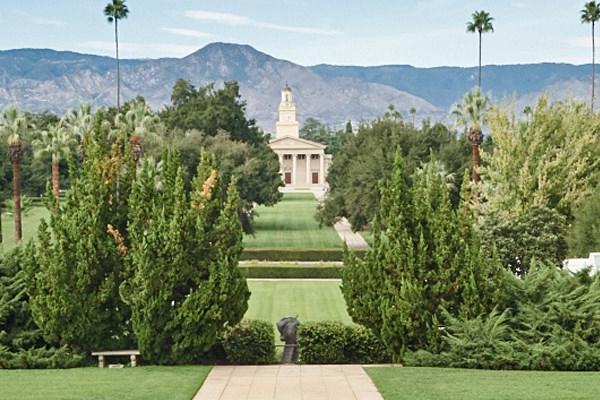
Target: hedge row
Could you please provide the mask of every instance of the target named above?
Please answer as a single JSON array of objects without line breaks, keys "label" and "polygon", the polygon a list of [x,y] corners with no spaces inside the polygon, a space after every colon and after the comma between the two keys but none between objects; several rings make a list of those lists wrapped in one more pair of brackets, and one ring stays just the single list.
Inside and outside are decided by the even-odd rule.
[{"label": "hedge row", "polygon": [[307,322],[300,324],[298,334],[301,363],[310,364],[345,364],[356,363],[361,364],[384,363],[391,361],[391,357],[382,342],[378,339],[367,329],[361,326],[349,326],[335,321],[323,321],[319,322]]},{"label": "hedge row", "polygon": [[240,269],[246,278],[263,279],[267,278],[292,279],[308,279],[312,278],[321,279],[337,279],[341,278],[342,266],[252,266],[240,265]]},{"label": "hedge row", "polygon": [[[343,261],[343,249],[332,248],[326,249],[304,249],[282,248],[262,248],[258,249],[250,248],[243,251],[240,258],[242,260],[273,261]],[[355,251],[354,254],[360,257],[364,254],[364,251]]]},{"label": "hedge row", "polygon": [[243,320],[237,325],[227,331],[222,342],[223,347],[227,361],[233,364],[270,364],[275,362],[275,341],[273,325],[265,321],[257,320]]}]

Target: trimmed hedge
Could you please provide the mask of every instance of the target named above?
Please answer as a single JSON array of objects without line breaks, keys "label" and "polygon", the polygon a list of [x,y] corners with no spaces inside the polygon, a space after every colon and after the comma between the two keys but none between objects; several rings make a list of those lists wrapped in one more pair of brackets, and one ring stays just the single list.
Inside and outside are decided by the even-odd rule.
[{"label": "trimmed hedge", "polygon": [[260,364],[269,364],[274,362],[275,358],[275,340],[273,326],[268,322],[260,320],[244,320],[230,329],[225,335],[223,339],[223,346],[226,355],[227,361],[233,364],[249,364],[253,365]]},{"label": "trimmed hedge", "polygon": [[362,364],[383,363],[391,361],[391,357],[382,342],[373,335],[367,328],[360,326],[349,326],[335,321],[303,322],[299,327],[298,333],[301,362],[308,364],[351,364],[355,363]]},{"label": "trimmed hedge", "polygon": [[243,251],[240,258],[242,260],[273,261],[343,261],[343,249],[304,249],[282,248],[264,248],[256,249],[250,248]]},{"label": "trimmed hedge", "polygon": [[[241,255],[240,260],[275,261],[343,261],[344,252],[342,248],[316,249],[272,248],[245,248]],[[360,258],[365,254],[365,251],[353,251],[354,255]]]},{"label": "trimmed hedge", "polygon": [[269,278],[308,279],[312,278],[327,279],[337,279],[341,278],[342,266],[286,266],[252,266],[240,265],[240,269],[245,277],[258,279]]}]

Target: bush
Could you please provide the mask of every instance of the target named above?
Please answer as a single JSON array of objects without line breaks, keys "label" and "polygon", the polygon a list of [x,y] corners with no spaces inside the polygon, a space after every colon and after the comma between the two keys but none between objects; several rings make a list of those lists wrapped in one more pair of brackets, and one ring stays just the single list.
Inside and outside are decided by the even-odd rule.
[{"label": "bush", "polygon": [[54,348],[38,348],[22,349],[17,352],[10,352],[7,347],[0,347],[0,369],[43,369],[72,368],[82,366],[84,359],[83,355],[74,353],[66,347]]},{"label": "bush", "polygon": [[243,249],[240,260],[276,261],[343,261],[343,251],[341,248],[337,249],[333,248],[329,249],[305,249],[283,248],[262,248],[258,249]]},{"label": "bush", "polygon": [[333,364],[356,363],[362,364],[388,362],[391,358],[381,341],[376,338],[369,330],[361,326],[349,326],[333,321],[324,321],[320,322],[309,322],[299,325],[299,338],[300,358],[303,363],[312,364]]},{"label": "bush", "polygon": [[228,361],[233,364],[266,364],[273,363],[275,358],[275,340],[273,327],[269,322],[258,320],[244,320],[232,328],[226,333],[223,341],[223,345],[226,355]]},{"label": "bush", "polygon": [[307,267],[301,266],[248,266],[244,265],[239,267],[246,278],[252,278],[256,279],[269,278],[306,279],[314,278],[325,279],[339,279],[341,276],[342,266],[311,266]]}]

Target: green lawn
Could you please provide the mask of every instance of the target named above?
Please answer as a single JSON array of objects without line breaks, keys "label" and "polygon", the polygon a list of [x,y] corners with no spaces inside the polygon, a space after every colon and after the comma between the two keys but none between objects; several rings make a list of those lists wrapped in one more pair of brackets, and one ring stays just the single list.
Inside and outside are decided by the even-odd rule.
[{"label": "green lawn", "polygon": [[249,305],[245,318],[266,320],[274,323],[284,316],[298,316],[299,321],[332,320],[338,321],[348,324],[352,322],[346,310],[346,305],[339,288],[341,283],[339,280],[314,281],[306,280],[249,280],[248,285],[252,294],[250,298]]},{"label": "green lawn", "polygon": [[517,400],[594,400],[600,398],[600,372],[548,372],[526,371],[494,371],[434,368],[365,368],[386,400]]},{"label": "green lawn", "polygon": [[257,207],[258,216],[254,220],[255,235],[245,235],[244,244],[245,248],[277,248],[312,249],[341,248],[343,244],[336,231],[331,227],[320,227],[315,217],[318,203],[312,193],[285,193],[282,201],[272,207]]},{"label": "green lawn", "polygon": [[100,400],[104,399],[137,400],[161,400],[165,399],[174,400],[190,400],[197,391],[210,371],[210,367],[200,366],[165,367],[148,367],[117,369],[84,368],[61,370],[0,370],[0,399],[5,400],[74,400],[89,399]]},{"label": "green lawn", "polygon": [[[48,210],[42,206],[36,206],[30,208],[22,218],[23,240],[25,242],[36,235],[38,226],[42,218],[47,218],[49,214]],[[16,243],[14,239],[14,221],[13,216],[5,213],[2,213],[2,221],[3,243],[0,247],[0,250],[8,251],[15,247]]]}]

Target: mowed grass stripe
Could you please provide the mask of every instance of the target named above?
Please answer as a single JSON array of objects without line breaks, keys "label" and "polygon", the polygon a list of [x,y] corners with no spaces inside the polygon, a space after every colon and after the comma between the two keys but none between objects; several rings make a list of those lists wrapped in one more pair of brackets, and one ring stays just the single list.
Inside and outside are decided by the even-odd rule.
[{"label": "mowed grass stripe", "polygon": [[366,368],[366,371],[381,392],[385,400],[435,400],[439,399],[452,400],[548,400],[594,400],[599,398],[600,388],[600,372],[560,372],[538,371],[499,371],[433,368],[375,368]]},{"label": "mowed grass stripe", "polygon": [[257,215],[254,221],[255,235],[245,235],[244,244],[245,248],[279,248],[310,249],[341,248],[343,244],[334,228],[330,227],[319,227],[316,217],[318,203],[312,193],[285,193],[282,200],[273,207],[257,207]]},{"label": "mowed grass stripe", "polygon": [[284,316],[297,316],[300,321],[308,321],[331,320],[338,321],[348,324],[352,323],[346,309],[346,305],[340,290],[341,281],[337,280],[316,281],[294,280],[266,281],[260,280],[249,280],[248,285],[252,294],[250,298],[249,305],[245,318],[266,320],[274,323]]},{"label": "mowed grass stripe", "polygon": [[188,400],[192,398],[202,384],[211,368],[206,366],[186,366],[170,367],[143,366],[134,368],[116,369],[84,368],[57,370],[0,370],[0,398],[4,400],[76,400],[85,399],[108,400],[112,399],[131,400],[160,400],[164,399],[175,400]]}]

